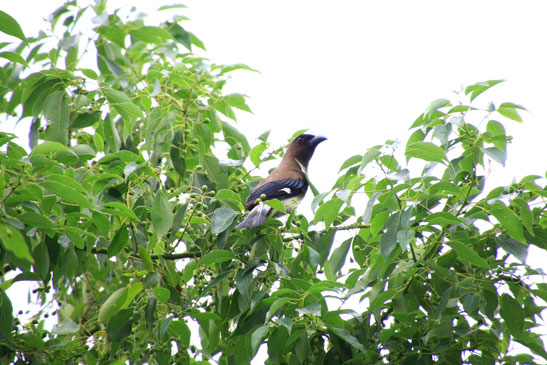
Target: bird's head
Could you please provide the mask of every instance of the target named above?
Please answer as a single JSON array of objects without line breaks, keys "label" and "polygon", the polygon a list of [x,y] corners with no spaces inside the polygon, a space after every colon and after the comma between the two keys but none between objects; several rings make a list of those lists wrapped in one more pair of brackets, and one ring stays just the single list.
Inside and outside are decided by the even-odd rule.
[{"label": "bird's head", "polygon": [[307,168],[309,162],[314,152],[316,147],[322,142],[328,138],[321,136],[317,136],[310,134],[301,134],[295,138],[290,144],[285,155],[286,158],[293,158],[299,161],[303,166]]}]

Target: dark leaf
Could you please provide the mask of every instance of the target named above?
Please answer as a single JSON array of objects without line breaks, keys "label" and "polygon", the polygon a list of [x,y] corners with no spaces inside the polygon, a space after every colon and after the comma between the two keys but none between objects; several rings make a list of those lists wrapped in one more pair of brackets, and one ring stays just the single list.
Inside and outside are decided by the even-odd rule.
[{"label": "dark leaf", "polygon": [[226,230],[232,223],[234,219],[238,213],[230,208],[220,207],[215,210],[212,220],[212,233],[218,234]]},{"label": "dark leaf", "polygon": [[337,273],[342,267],[346,261],[346,257],[349,251],[350,245],[352,238],[346,240],[338,247],[334,250],[329,260],[329,267],[332,274]]},{"label": "dark leaf", "polygon": [[108,257],[114,256],[121,252],[127,243],[129,239],[129,232],[126,225],[122,225],[113,238],[111,243],[108,249]]},{"label": "dark leaf", "polygon": [[500,306],[500,316],[504,319],[507,326],[509,330],[512,335],[518,338],[522,334],[524,327],[524,312],[520,304],[512,297],[505,293],[501,295]]}]

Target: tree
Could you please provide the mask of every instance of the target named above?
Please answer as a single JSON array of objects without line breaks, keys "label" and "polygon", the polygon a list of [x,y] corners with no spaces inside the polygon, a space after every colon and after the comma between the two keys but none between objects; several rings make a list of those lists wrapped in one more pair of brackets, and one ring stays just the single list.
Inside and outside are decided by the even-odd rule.
[{"label": "tree", "polygon": [[[0,133],[0,206],[1,278],[0,289],[0,356],[3,362],[34,363],[191,363],[203,358],[204,363],[247,364],[262,346],[266,346],[270,364],[326,363],[455,364],[534,363],[547,356],[543,342],[534,330],[543,307],[535,302],[547,299],[547,285],[536,280],[542,274],[525,264],[529,245],[547,249],[546,191],[537,175],[485,191],[486,167],[491,161],[503,166],[510,140],[502,123],[521,120],[518,104],[506,102],[481,108],[475,99],[501,80],[481,82],[467,87],[457,100],[437,99],[411,125],[413,131],[403,151],[394,140],[370,148],[362,155],[350,156],[339,169],[339,178],[331,190],[314,195],[312,218],[292,213],[283,222],[272,218],[262,227],[234,232],[256,172],[263,162],[281,157],[283,149],[270,145],[267,132],[251,144],[237,128],[234,108],[250,112],[243,94],[222,94],[231,70],[255,71],[244,65],[217,65],[192,54],[193,47],[204,48],[200,39],[180,25],[182,17],[147,27],[142,16],[107,11],[105,0],[84,8],[72,0],[53,12],[50,31],[27,39],[15,19],[0,11],[0,30],[22,41],[0,55],[8,60],[1,72],[0,109],[5,118],[32,118],[29,153],[8,133]],[[37,284],[31,299],[41,306],[30,322],[20,322],[24,308],[13,308],[8,290],[21,280]],[[93,13],[96,28],[79,27]],[[82,67],[96,51],[96,68]],[[359,300],[352,309],[344,305],[351,297]],[[243,167],[248,158],[255,168]],[[514,349],[514,340],[524,346]]]}]

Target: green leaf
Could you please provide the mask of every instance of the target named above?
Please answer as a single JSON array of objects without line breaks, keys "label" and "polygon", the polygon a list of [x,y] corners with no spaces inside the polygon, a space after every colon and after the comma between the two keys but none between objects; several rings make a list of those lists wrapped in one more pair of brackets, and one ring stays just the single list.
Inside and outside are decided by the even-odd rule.
[{"label": "green leaf", "polygon": [[[259,71],[248,66],[244,64],[234,64],[230,65],[216,66],[221,70],[219,74],[220,75],[222,75],[226,73],[231,72],[235,70],[245,70],[260,73]],[[212,67],[213,70],[216,67]]]},{"label": "green leaf", "polygon": [[127,308],[131,303],[136,296],[143,290],[143,286],[142,282],[136,282],[129,286],[129,287],[127,291],[127,295],[121,307],[122,308]]},{"label": "green leaf", "polygon": [[231,106],[247,112],[252,113],[251,109],[248,106],[245,101],[245,95],[236,93],[232,93],[234,94],[229,94],[224,96],[224,100]]},{"label": "green leaf", "polygon": [[224,134],[225,140],[229,145],[233,147],[238,145],[242,148],[242,152],[245,154],[250,151],[250,146],[245,136],[238,130],[226,122],[222,122],[222,130]]},{"label": "green leaf", "polygon": [[155,195],[155,197],[152,206],[151,214],[152,226],[154,232],[160,240],[170,229],[173,223],[173,214],[170,205],[162,190]]},{"label": "green leaf", "polygon": [[287,297],[284,297],[277,299],[273,302],[268,311],[266,317],[265,321],[268,322],[276,312],[286,304],[292,300],[292,299]]},{"label": "green leaf", "polygon": [[467,95],[471,94],[470,99],[472,101],[478,96],[493,86],[494,86],[504,81],[505,80],[490,80],[488,81],[480,82],[470,86],[466,87],[464,92]]},{"label": "green leaf", "polygon": [[364,156],[359,155],[355,155],[345,160],[344,162],[341,166],[339,170],[339,172],[350,167],[355,165],[362,161],[363,157]]},{"label": "green leaf", "polygon": [[329,194],[328,190],[327,192],[322,193],[315,195],[313,199],[311,204],[311,208],[313,213],[316,213],[319,206],[323,203],[323,199]]},{"label": "green leaf", "polygon": [[415,231],[413,230],[408,230],[404,229],[397,232],[397,240],[401,248],[401,250],[406,251],[408,245],[412,240],[415,236]]},{"label": "green leaf", "polygon": [[29,44],[19,24],[15,19],[5,12],[0,10],[0,31],[4,33],[18,38],[27,44]]},{"label": "green leaf", "polygon": [[236,115],[235,114],[232,108],[229,103],[226,100],[222,99],[218,99],[214,104],[214,108],[218,111],[223,114],[227,117],[235,121],[237,121]]},{"label": "green leaf", "polygon": [[343,203],[342,199],[334,198],[320,205],[315,215],[314,222],[315,224],[321,221],[325,222],[325,226],[328,228],[334,221],[338,215],[340,209]]},{"label": "green leaf", "polygon": [[213,288],[220,282],[221,282],[230,274],[233,269],[226,271],[222,272],[219,274],[212,280],[209,283],[203,290],[200,294],[199,297],[203,297],[204,296]]},{"label": "green leaf", "polygon": [[132,220],[137,222],[138,218],[132,210],[126,206],[118,202],[107,202],[101,210],[102,212],[107,213],[109,213],[118,216],[130,218]]},{"label": "green leaf", "polygon": [[29,211],[21,214],[17,218],[22,222],[31,227],[44,228],[52,228],[56,225],[52,221],[45,217],[33,211]]},{"label": "green leaf", "polygon": [[414,142],[406,146],[405,154],[408,160],[413,157],[428,161],[442,162],[447,160],[444,150],[440,147],[432,143],[428,142]]},{"label": "green leaf", "polygon": [[367,150],[367,152],[363,155],[360,167],[359,166],[358,173],[359,173],[372,161],[378,158],[381,154],[381,153],[378,149],[374,148]]},{"label": "green leaf", "polygon": [[446,144],[451,133],[452,129],[452,124],[448,123],[447,123],[436,126],[434,129],[433,136],[439,140],[442,144]]},{"label": "green leaf", "polygon": [[451,225],[465,223],[464,219],[459,218],[448,212],[437,212],[429,215],[424,219],[432,225],[439,225],[445,227]]},{"label": "green leaf", "polygon": [[70,150],[77,155],[81,163],[92,159],[96,156],[96,153],[91,146],[83,144],[81,144],[70,147]]},{"label": "green leaf", "polygon": [[71,187],[58,182],[52,181],[45,181],[40,183],[41,186],[60,197],[62,199],[66,201],[77,205],[84,208],[92,208],[91,202],[82,194],[78,191]]},{"label": "green leaf", "polygon": [[336,231],[332,230],[321,235],[319,239],[315,244],[316,249],[320,256],[319,261],[320,265],[323,266],[329,256],[332,245],[335,237]]},{"label": "green leaf", "polygon": [[[268,337],[268,360],[273,364],[281,364],[283,356],[285,353],[284,348],[286,343],[289,338],[289,333],[287,327],[281,325],[274,328],[272,332]],[[292,321],[289,319],[285,320],[292,325]]]},{"label": "green leaf", "polygon": [[286,212],[286,208],[284,204],[278,199],[271,199],[263,202],[265,204],[271,207],[275,210],[279,211],[285,214]]},{"label": "green leaf", "polygon": [[164,302],[164,303],[168,301],[170,294],[169,290],[165,288],[159,287],[154,287],[152,290],[154,294],[158,299],[160,302]]},{"label": "green leaf", "polygon": [[188,348],[190,344],[191,332],[189,328],[184,321],[179,320],[175,320],[170,323],[168,330],[167,329],[168,333],[172,338],[176,338],[177,340],[183,347]]},{"label": "green leaf", "polygon": [[366,351],[364,347],[353,334],[344,329],[332,327],[327,327],[346,342],[355,348],[363,352],[365,352]]},{"label": "green leaf", "polygon": [[143,284],[144,288],[150,288],[155,286],[160,281],[161,277],[159,273],[155,272],[150,272],[148,273],[147,273],[143,281]]},{"label": "green leaf", "polygon": [[399,229],[400,223],[400,212],[398,211],[386,218],[385,224],[386,232],[381,236],[380,241],[380,249],[381,253],[384,258],[388,258],[391,253],[397,244],[397,233]]},{"label": "green leaf", "polygon": [[[517,341],[530,349],[534,353],[542,357],[547,361],[547,353],[545,349],[544,343],[542,339],[540,334],[535,333],[531,331],[523,331],[520,336],[513,338]],[[534,364],[533,358],[531,356],[527,357],[528,354],[519,354],[514,356],[515,359],[519,361],[519,364]]]},{"label": "green leaf", "polygon": [[495,242],[508,253],[512,255],[518,259],[523,263],[525,263],[527,258],[528,250],[528,246],[512,238],[508,237],[495,237]]},{"label": "green leaf", "polygon": [[218,234],[226,230],[232,223],[234,219],[238,213],[230,208],[221,207],[216,209],[213,215],[212,222],[212,231],[214,234]]},{"label": "green leaf", "polygon": [[261,343],[264,338],[268,332],[270,327],[266,324],[259,327],[255,330],[253,332],[251,336],[251,342],[252,354],[256,354]]},{"label": "green leaf", "polygon": [[22,259],[31,263],[34,263],[34,260],[31,255],[29,249],[25,240],[19,231],[15,228],[11,226],[7,225],[0,225],[0,238],[3,248],[13,254],[18,258]]},{"label": "green leaf", "polygon": [[121,146],[121,140],[117,130],[115,126],[113,118],[108,114],[102,124],[103,130],[103,134],[107,144],[111,152],[118,152]]},{"label": "green leaf", "polygon": [[101,306],[99,310],[98,317],[99,322],[106,322],[115,314],[121,309],[126,299],[128,290],[126,286],[117,290],[109,296],[106,300]]},{"label": "green leaf", "polygon": [[115,343],[129,336],[131,333],[133,322],[132,318],[133,312],[132,307],[127,309],[123,309],[114,314],[108,321],[105,331],[106,331],[108,340]]},{"label": "green leaf", "polygon": [[66,147],[60,143],[58,142],[48,141],[44,141],[44,142],[34,148],[31,155],[32,156],[49,154],[53,153],[58,152],[72,153],[75,157],[77,157],[75,154]]},{"label": "green leaf", "polygon": [[235,256],[231,251],[225,250],[213,250],[207,254],[199,261],[199,265],[206,266],[208,266],[212,264],[227,261],[229,261],[235,258]]},{"label": "green leaf", "polygon": [[183,157],[184,152],[183,147],[184,145],[183,140],[182,133],[179,129],[175,134],[171,143],[170,154],[171,162],[175,170],[179,175],[183,178],[187,168],[185,159]]},{"label": "green leaf", "polygon": [[518,337],[521,335],[524,329],[524,323],[525,315],[524,311],[518,301],[509,295],[505,293],[501,295],[500,302],[500,316],[504,319],[509,331],[513,336]]},{"label": "green leaf", "polygon": [[145,319],[147,326],[150,331],[154,328],[155,319],[154,316],[157,304],[157,298],[153,296],[150,296],[145,307]]},{"label": "green leaf", "polygon": [[219,201],[228,200],[236,202],[241,209],[243,209],[243,205],[241,202],[240,196],[232,190],[230,189],[222,189],[218,190],[214,198],[215,200]]},{"label": "green leaf", "polygon": [[374,192],[370,197],[368,201],[364,212],[362,218],[364,224],[369,224],[372,216],[372,210],[378,198],[381,194],[381,192]]},{"label": "green leaf", "polygon": [[24,58],[19,54],[14,52],[0,52],[0,58],[4,58],[10,61],[15,62],[21,64],[26,67],[28,67],[28,65]]},{"label": "green leaf", "polygon": [[91,126],[96,123],[99,119],[101,115],[101,111],[85,111],[77,116],[74,120],[70,126],[71,128],[76,129],[85,128]]},{"label": "green leaf", "polygon": [[489,120],[487,124],[487,131],[491,133],[494,136],[500,136],[498,135],[505,136],[506,132],[504,126],[500,123],[496,121],[492,120]]},{"label": "green leaf", "polygon": [[338,247],[334,250],[329,260],[329,267],[332,274],[337,273],[343,266],[346,260],[347,255],[349,251],[350,245],[352,238],[346,240]]},{"label": "green leaf", "polygon": [[69,318],[65,318],[62,322],[56,324],[52,332],[53,334],[58,335],[64,335],[77,333],[79,330],[79,325]]},{"label": "green leaf", "polygon": [[190,281],[193,277],[194,272],[198,265],[196,261],[193,259],[188,262],[184,268],[183,273],[181,279],[185,282],[186,282]]},{"label": "green leaf", "polygon": [[34,269],[35,272],[40,275],[41,280],[47,280],[50,268],[50,264],[51,262],[49,252],[45,242],[36,246],[33,251],[32,254],[35,260]]},{"label": "green leaf", "polygon": [[446,244],[451,247],[457,254],[458,259],[463,263],[467,263],[486,269],[490,269],[490,266],[486,260],[478,255],[474,250],[468,247],[462,243],[455,241],[451,241]]},{"label": "green leaf", "polygon": [[506,151],[497,147],[489,147],[487,148],[483,148],[482,151],[488,156],[503,166],[505,166],[506,156]]},{"label": "green leaf", "polygon": [[410,144],[411,144],[414,142],[422,142],[426,136],[426,134],[420,129],[415,130],[408,139],[407,141],[407,145]]},{"label": "green leaf", "polygon": [[109,163],[114,160],[118,160],[118,159],[125,162],[136,162],[139,158],[139,156],[129,151],[126,150],[122,150],[117,152],[111,153],[100,159],[98,162],[102,164]]},{"label": "green leaf", "polygon": [[108,100],[111,105],[117,112],[123,116],[128,119],[139,118],[144,118],[141,110],[137,105],[133,104],[129,98],[125,93],[109,88],[103,88],[102,91]]},{"label": "green leaf", "polygon": [[158,44],[162,44],[169,40],[174,40],[170,33],[166,30],[162,28],[151,26],[144,26],[136,28],[129,31],[130,35],[142,41],[147,43]]},{"label": "green leaf", "polygon": [[88,192],[82,187],[83,186],[71,177],[65,175],[55,174],[49,174],[51,175],[47,175],[47,180],[50,181],[57,182],[66,186],[68,186],[82,193],[82,194],[86,194]]},{"label": "green leaf", "polygon": [[435,100],[431,102],[429,107],[426,112],[427,117],[431,117],[435,111],[436,112],[439,109],[446,106],[451,106],[450,101],[446,99],[441,98]]},{"label": "green leaf", "polygon": [[150,254],[145,248],[138,244],[138,248],[139,256],[140,257],[144,267],[150,272],[156,271],[154,269],[154,268],[152,260]]},{"label": "green leaf", "polygon": [[522,119],[516,110],[516,109],[525,110],[527,110],[525,108],[519,105],[511,103],[503,103],[497,108],[497,112],[502,115],[508,118],[517,122],[522,122]]},{"label": "green leaf", "polygon": [[14,322],[13,313],[13,307],[11,303],[10,299],[4,290],[0,290],[0,333],[7,341],[12,342],[13,340],[13,320]]},{"label": "green leaf", "polygon": [[523,230],[523,226],[517,214],[512,210],[499,201],[497,201],[492,204],[491,211],[492,215],[498,220],[502,227],[506,229],[507,233],[513,238],[523,243],[527,243]]},{"label": "green leaf", "polygon": [[167,29],[170,34],[176,41],[180,43],[189,50],[191,51],[192,41],[191,33],[187,32],[184,28],[177,23],[165,22],[169,29]]},{"label": "green leaf", "polygon": [[265,143],[261,143],[252,148],[249,154],[249,156],[254,165],[258,167],[260,163],[260,157],[265,150],[267,149],[267,145]]},{"label": "green leaf", "polygon": [[70,123],[68,102],[67,101],[67,97],[68,97],[64,91],[57,91],[47,97],[44,107],[44,113],[45,117],[49,122],[48,126],[45,132],[46,140],[53,141],[66,145],[68,142],[68,132]]},{"label": "green leaf", "polygon": [[512,203],[519,208],[519,214],[521,221],[528,232],[534,237],[533,222],[533,214],[529,207],[527,202],[523,199],[517,197],[513,199]]},{"label": "green leaf", "polygon": [[81,68],[80,70],[85,76],[94,80],[98,80],[99,78],[96,72],[92,69]]},{"label": "green leaf", "polygon": [[120,227],[120,228],[113,237],[112,241],[107,250],[108,256],[109,258],[116,255],[123,250],[129,239],[129,232],[125,224]]}]

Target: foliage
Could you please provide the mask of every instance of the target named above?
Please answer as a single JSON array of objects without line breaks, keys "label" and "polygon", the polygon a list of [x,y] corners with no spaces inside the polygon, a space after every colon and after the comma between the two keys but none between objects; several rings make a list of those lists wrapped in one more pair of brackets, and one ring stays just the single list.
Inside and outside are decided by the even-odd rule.
[{"label": "foliage", "polygon": [[[546,190],[538,175],[485,191],[488,163],[504,163],[510,138],[499,120],[521,121],[518,104],[506,103],[481,109],[474,99],[501,81],[480,82],[465,89],[459,101],[438,99],[414,122],[403,155],[392,140],[345,160],[333,189],[315,196],[312,219],[292,213],[284,223],[274,219],[252,230],[234,231],[250,188],[260,179],[242,165],[248,157],[255,166],[281,155],[282,148],[273,149],[265,132],[253,147],[235,126],[234,108],[249,112],[243,94],[222,94],[229,72],[239,69],[253,70],[244,65],[216,65],[192,53],[192,48],[205,48],[199,39],[180,25],[184,16],[150,27],[142,15],[107,12],[105,1],[81,9],[74,0],[61,7],[50,17],[52,32],[27,39],[14,19],[0,11],[0,31],[22,40],[0,56],[10,61],[1,68],[0,108],[5,120],[31,118],[29,154],[8,132],[0,135],[1,262],[0,305],[0,356],[3,362],[58,363],[193,363],[196,359],[223,364],[247,364],[264,345],[271,363],[327,363],[456,364],[531,363],[547,356],[541,337],[532,331],[543,308],[535,302],[547,299],[547,284],[537,283],[541,273],[525,264],[529,245],[547,249]],[[13,290],[21,280],[37,284],[30,298],[41,307],[28,323],[18,319],[25,308],[13,308]],[[95,29],[78,26],[92,15]],[[82,67],[96,51],[96,67]],[[514,351],[513,340],[525,346]]]}]

